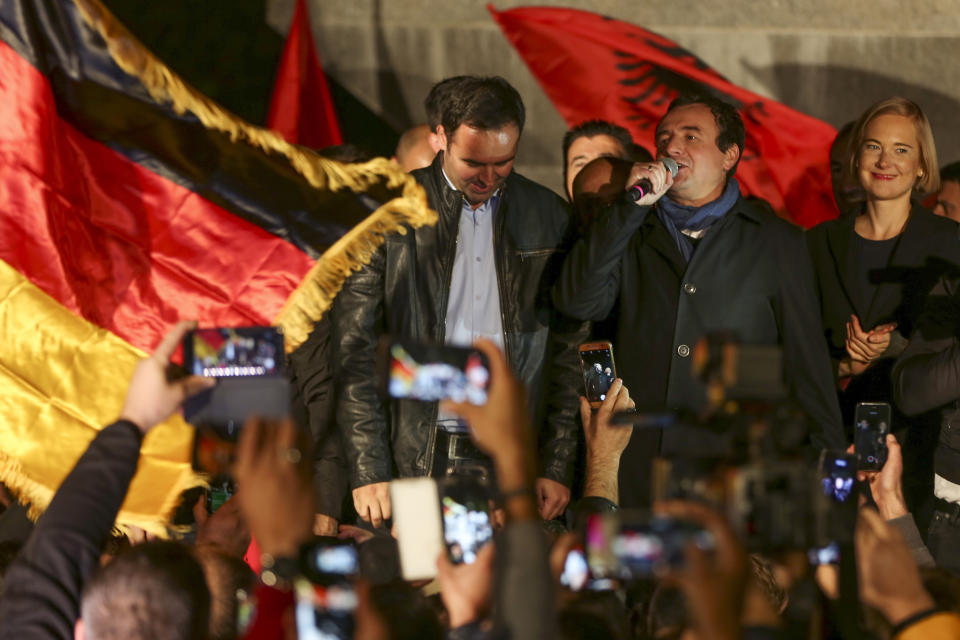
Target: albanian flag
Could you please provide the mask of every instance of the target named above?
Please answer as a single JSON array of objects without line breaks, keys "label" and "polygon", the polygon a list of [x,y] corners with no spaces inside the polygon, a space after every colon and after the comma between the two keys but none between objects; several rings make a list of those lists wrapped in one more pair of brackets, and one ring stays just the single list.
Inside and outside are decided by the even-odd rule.
[{"label": "albanian flag", "polygon": [[746,143],[736,176],[744,192],[767,200],[776,210],[806,228],[837,215],[831,192],[828,153],[836,132],[830,125],[730,83],[693,54],[664,37],[634,25],[584,11],[555,8],[520,8],[500,12],[487,7],[570,127],[597,117],[627,128],[637,142],[653,150],[655,129],[672,99],[681,93],[709,94],[737,106],[746,124]]},{"label": "albanian flag", "polygon": [[312,36],[306,0],[297,0],[292,21],[285,44],[276,79],[267,122],[268,128],[278,132],[289,142],[301,144],[316,149],[339,144],[343,142],[328,84],[317,54]]},{"label": "albanian flag", "polygon": [[[201,324],[230,326],[279,323],[285,330],[288,352],[302,342],[350,272],[368,259],[387,233],[435,221],[422,190],[392,162],[380,158],[362,165],[339,165],[286,142],[275,133],[246,124],[192,89],[141,46],[96,0],[6,0],[0,4],[0,328],[0,480],[38,515],[98,429],[117,418],[133,367],[179,319],[197,319]],[[201,482],[190,470],[192,431],[178,416],[153,430],[144,441],[138,471],[117,521],[160,534],[181,490]]]}]

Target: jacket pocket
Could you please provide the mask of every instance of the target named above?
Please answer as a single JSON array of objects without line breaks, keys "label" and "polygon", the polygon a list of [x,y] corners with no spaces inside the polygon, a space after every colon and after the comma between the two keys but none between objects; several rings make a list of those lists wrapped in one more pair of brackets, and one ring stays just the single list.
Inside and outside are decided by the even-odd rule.
[{"label": "jacket pocket", "polygon": [[552,247],[551,248],[537,249],[520,249],[516,250],[516,254],[519,258],[522,261],[540,258],[547,258],[558,252],[558,248]]}]

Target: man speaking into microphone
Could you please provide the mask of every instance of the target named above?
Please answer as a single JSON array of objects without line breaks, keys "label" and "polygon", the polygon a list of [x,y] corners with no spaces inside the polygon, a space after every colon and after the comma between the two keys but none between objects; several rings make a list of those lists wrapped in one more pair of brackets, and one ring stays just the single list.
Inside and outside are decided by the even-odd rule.
[{"label": "man speaking into microphone", "polygon": [[[731,331],[741,343],[781,345],[784,356],[785,381],[790,395],[809,416],[813,447],[846,448],[829,357],[817,309],[811,263],[802,230],[779,218],[764,201],[743,197],[734,175],[744,147],[745,130],[736,108],[712,97],[681,96],[674,100],[656,130],[657,161],[633,164],[623,197],[606,208],[568,255],[553,292],[558,310],[582,320],[603,320],[619,300],[616,347],[619,373],[639,406],[700,409],[706,396],[702,385],[691,376],[692,349],[707,333]],[[620,494],[623,506],[642,506],[650,502],[650,463],[655,455],[672,456],[682,452],[684,442],[667,430],[635,430],[621,462]],[[668,159],[676,162],[676,176],[668,170]]]}]

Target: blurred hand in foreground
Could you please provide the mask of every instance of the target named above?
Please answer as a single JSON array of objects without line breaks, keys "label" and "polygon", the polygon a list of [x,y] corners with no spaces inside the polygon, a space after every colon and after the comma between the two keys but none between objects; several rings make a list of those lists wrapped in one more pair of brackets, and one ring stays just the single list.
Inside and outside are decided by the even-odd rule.
[{"label": "blurred hand in foreground", "polygon": [[855,536],[855,549],[861,601],[879,611],[891,625],[896,625],[914,615],[934,607],[934,601],[924,587],[912,554],[898,530],[884,522],[882,516],[871,508],[860,509]]},{"label": "blurred hand in foreground", "polygon": [[195,327],[197,323],[184,321],[179,323],[165,336],[151,356],[138,362],[130,382],[125,402],[119,418],[136,424],[144,435],[157,425],[173,415],[182,405],[185,399],[192,395],[215,385],[216,381],[212,378],[190,376],[172,381],[168,379],[168,369],[170,365],[170,359],[186,332]]},{"label": "blurred hand in foreground", "polygon": [[272,422],[252,417],[246,423],[241,433],[233,473],[238,488],[236,494],[241,512],[262,552],[277,557],[288,557],[296,554],[301,544],[311,536],[314,519],[314,500],[312,482],[312,466],[304,451],[308,451],[306,437],[299,432],[292,421]]},{"label": "blurred hand in foreground", "polygon": [[618,503],[618,478],[620,457],[630,440],[633,430],[629,425],[611,425],[610,420],[615,413],[633,409],[635,404],[622,380],[618,378],[611,385],[602,404],[597,411],[593,412],[586,398],[581,396],[580,401],[580,411],[586,446],[586,478],[583,496],[594,496],[603,497],[615,503]]},{"label": "blurred hand in foreground", "polygon": [[685,552],[685,566],[671,571],[663,577],[666,582],[677,584],[685,593],[699,638],[706,640],[739,640],[741,636],[741,621],[743,613],[745,592],[749,573],[748,557],[742,545],[722,515],[702,504],[683,501],[665,501],[654,504],[656,513],[699,525],[712,535],[715,548],[712,554],[690,542]]}]

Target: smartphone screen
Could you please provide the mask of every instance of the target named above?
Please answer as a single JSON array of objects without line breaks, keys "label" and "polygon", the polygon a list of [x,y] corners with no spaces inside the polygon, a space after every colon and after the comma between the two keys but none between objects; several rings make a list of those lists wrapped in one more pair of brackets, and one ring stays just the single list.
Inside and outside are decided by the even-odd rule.
[{"label": "smartphone screen", "polygon": [[808,554],[808,558],[811,565],[817,565],[838,564],[840,560],[840,551],[839,546],[836,542],[832,542],[825,546],[809,550]]},{"label": "smartphone screen", "polygon": [[880,470],[886,462],[887,455],[886,436],[891,430],[891,406],[887,403],[858,403],[855,412],[855,451],[859,459],[859,470]]},{"label": "smartphone screen", "polygon": [[485,405],[490,378],[489,367],[485,355],[473,349],[440,345],[432,345],[404,342],[388,343],[386,358],[387,364],[387,392],[391,397],[433,402],[445,399],[479,405]]},{"label": "smartphone screen", "polygon": [[[687,544],[691,542],[703,549],[708,550],[714,547],[713,538],[708,532],[692,523],[641,513],[620,512],[619,514],[595,514],[588,522],[587,542],[590,573],[602,577],[614,577],[624,580],[653,577],[663,569],[682,566]],[[618,520],[619,524],[612,524],[610,520]],[[601,523],[598,519],[607,520]]]},{"label": "smartphone screen", "polygon": [[234,485],[232,481],[229,477],[219,477],[210,483],[210,487],[206,491],[206,507],[209,514],[215,513],[225,502],[231,498],[234,492]]},{"label": "smartphone screen", "polygon": [[193,375],[213,377],[258,377],[283,375],[284,346],[283,335],[279,329],[274,327],[238,327],[234,328],[210,328],[198,329],[188,332],[184,339],[184,367]]},{"label": "smartphone screen", "polygon": [[355,612],[357,600],[353,586],[349,581],[337,582],[330,584],[316,584],[305,579],[297,579],[294,584],[296,602],[295,617],[298,640],[349,640],[354,637],[355,623]]},{"label": "smartphone screen", "polygon": [[[356,547],[351,543],[338,540],[334,538],[316,538],[317,544],[312,545],[301,557],[301,565],[305,576],[316,584],[330,584],[349,581],[358,571],[358,557]],[[327,541],[321,545],[320,541]]]},{"label": "smartphone screen", "polygon": [[616,375],[611,343],[588,343],[580,346],[581,369],[584,381],[586,397],[593,407],[598,407],[602,403]]},{"label": "smartphone screen", "polygon": [[485,487],[477,481],[470,479],[450,479],[439,484],[444,544],[450,561],[454,564],[471,564],[476,561],[479,550],[490,541],[493,535],[493,530],[490,518],[489,495]]},{"label": "smartphone screen", "polygon": [[334,538],[318,538],[300,557],[304,578],[295,581],[296,609],[295,614],[298,640],[345,640],[354,638],[356,598],[352,580],[358,569],[358,559],[356,547],[351,543],[340,541]]},{"label": "smartphone screen", "polygon": [[856,502],[854,493],[857,467],[856,456],[844,453],[825,451],[822,456],[820,474],[821,487],[824,495],[834,504],[845,503],[849,501]]},{"label": "smartphone screen", "polygon": [[589,579],[589,569],[585,553],[582,547],[575,547],[570,549],[565,559],[563,570],[560,577],[560,584],[564,587],[575,592],[581,591],[587,584]]},{"label": "smartphone screen", "polygon": [[827,450],[822,452],[819,467],[819,480],[820,488],[818,504],[815,514],[817,534],[816,544],[823,547],[835,544],[852,542],[853,534],[856,524],[858,495],[856,483],[857,463],[857,456],[840,451],[831,451]]}]

